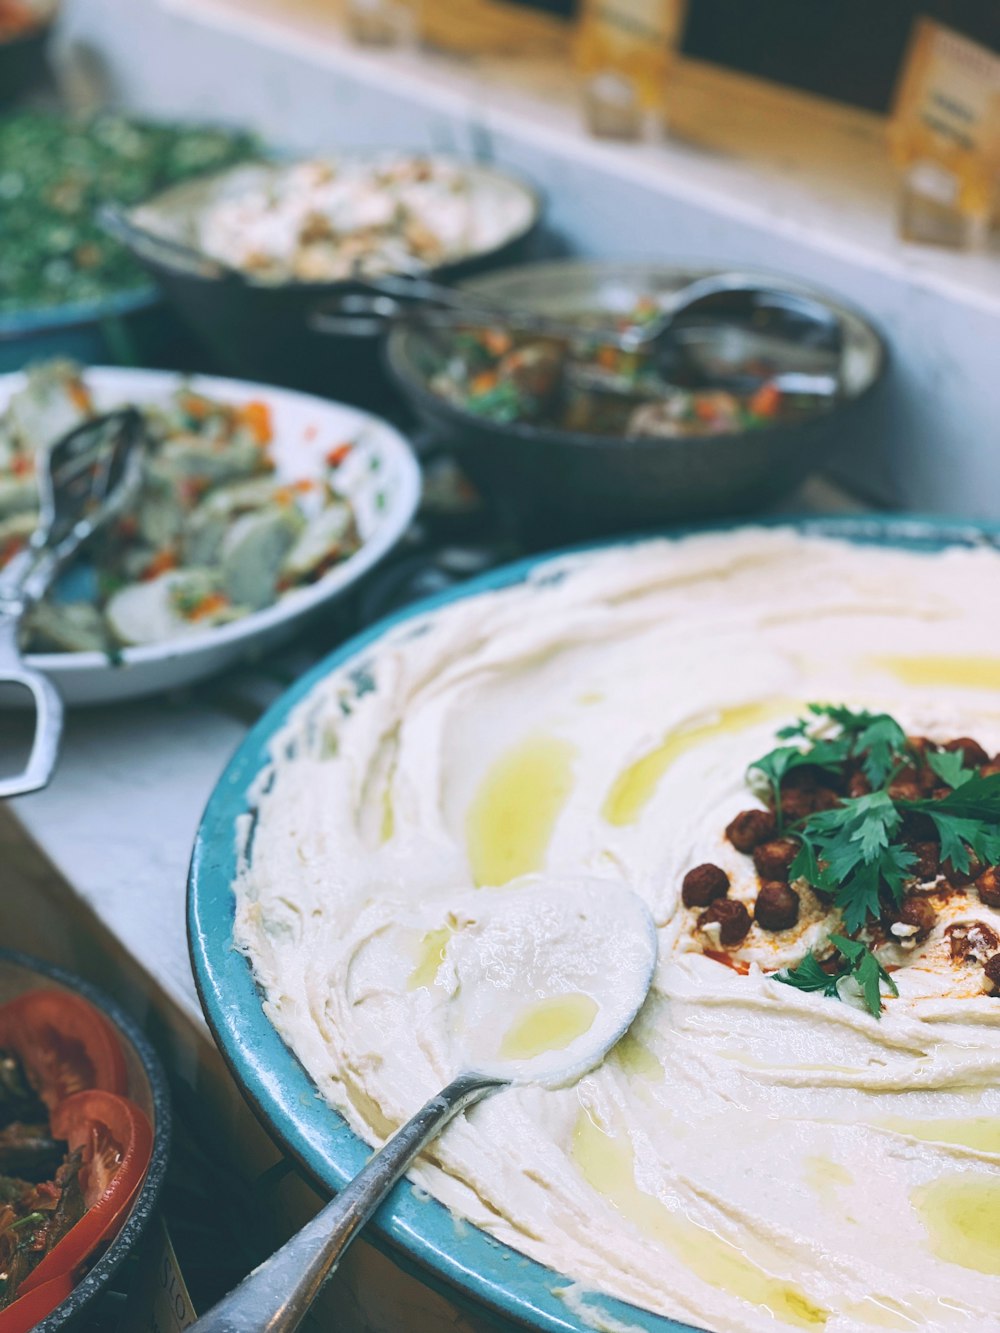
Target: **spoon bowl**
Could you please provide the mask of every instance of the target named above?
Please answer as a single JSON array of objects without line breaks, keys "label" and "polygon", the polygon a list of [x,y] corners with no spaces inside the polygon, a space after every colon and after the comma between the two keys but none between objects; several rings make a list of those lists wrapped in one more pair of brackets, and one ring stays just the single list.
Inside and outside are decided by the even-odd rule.
[{"label": "spoon bowl", "polygon": [[595,1068],[625,1034],[648,996],[657,964],[657,928],[644,902],[627,888],[607,880],[554,881],[531,876],[506,887],[460,895],[448,913],[448,938],[433,987],[440,988],[439,1017],[449,1026],[453,1055],[471,1063],[392,1136],[341,1193],[271,1257],[191,1327],[197,1333],[290,1333],[301,1321],[350,1244],[421,1150],[457,1115],[489,1095],[515,1085],[567,1086]]}]

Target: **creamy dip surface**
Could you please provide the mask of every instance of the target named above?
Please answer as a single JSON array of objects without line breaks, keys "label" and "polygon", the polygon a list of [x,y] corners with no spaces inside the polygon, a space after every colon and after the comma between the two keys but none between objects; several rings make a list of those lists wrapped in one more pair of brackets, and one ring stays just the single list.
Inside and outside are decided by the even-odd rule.
[{"label": "creamy dip surface", "polygon": [[[588,1287],[711,1330],[1000,1329],[1000,1000],[987,994],[982,967],[953,960],[943,931],[957,921],[984,920],[1000,935],[1000,916],[971,893],[947,902],[927,940],[907,952],[889,943],[879,954],[899,988],[878,1021],[857,1004],[793,990],[768,974],[823,944],[831,924],[806,893],[797,927],[771,934],[756,925],[730,954],[710,956],[679,891],[689,868],[712,861],[731,875],[731,896],[751,903],[758,889],[752,863],[723,838],[733,815],[754,805],[744,772],[810,700],[889,710],[908,731],[941,740],[967,735],[1000,750],[1000,621],[995,615],[1000,555],[982,548],[927,555],[803,537],[791,530],[746,529],[565,557],[540,566],[525,585],[464,600],[401,626],[314,689],[277,738],[237,883],[236,937],[266,995],[266,1012],[327,1097],[370,1144],[381,1143],[459,1068],[452,1024],[464,934],[505,886],[603,881],[633,889],[649,905],[659,932],[655,986],[627,1037],[601,1066],[568,1088],[517,1087],[497,1095],[454,1122],[411,1174],[428,1192],[502,1241]],[[523,1007],[510,1006],[523,1041],[569,1046],[587,1020],[584,1004],[538,1018],[527,981]]]}]

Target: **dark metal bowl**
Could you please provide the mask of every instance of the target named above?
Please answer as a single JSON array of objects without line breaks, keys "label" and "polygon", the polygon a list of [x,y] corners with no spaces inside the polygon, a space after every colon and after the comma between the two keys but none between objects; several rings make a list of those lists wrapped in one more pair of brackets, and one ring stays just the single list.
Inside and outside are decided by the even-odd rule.
[{"label": "dark metal bowl", "polygon": [[79,1324],[97,1296],[107,1287],[118,1268],[139,1242],[156,1207],[166,1173],[171,1137],[171,1117],[166,1078],[156,1055],[137,1024],[119,1006],[100,991],[69,972],[19,952],[0,948],[0,1005],[24,992],[42,987],[66,990],[80,995],[104,1013],[117,1029],[125,1056],[128,1075],[128,1094],[147,1115],[154,1131],[152,1154],[146,1177],[122,1228],[107,1250],[63,1302],[36,1327],[36,1333],[55,1333]]},{"label": "dark metal bowl", "polygon": [[47,72],[46,51],[54,21],[52,17],[43,20],[8,40],[0,40],[0,104],[5,106],[16,99],[34,84],[40,81]]},{"label": "dark metal bowl", "polygon": [[[886,362],[883,342],[866,318],[822,292],[775,274],[752,272],[747,274],[780,290],[809,294],[830,310],[841,330],[843,394],[833,406],[797,422],[725,434],[683,438],[621,437],[565,431],[531,424],[492,422],[454,405],[429,387],[429,377],[442,358],[427,334],[412,325],[397,324],[386,342],[386,359],[391,378],[437,441],[456,451],[475,482],[527,527],[554,523],[560,537],[622,531],[673,519],[742,514],[760,508],[793,489],[810,472],[828,463],[881,380]],[[672,289],[718,269],[650,263],[589,262],[568,260],[511,269],[463,285],[490,300],[561,316],[628,313],[639,299]]]},{"label": "dark metal bowl", "polygon": [[[132,241],[131,252],[161,287],[166,299],[189,329],[205,344],[224,373],[325,395],[370,408],[382,408],[386,385],[379,355],[379,331],[375,327],[368,336],[344,336],[319,333],[309,320],[343,284],[292,282],[270,285],[246,283],[237,278],[212,277],[196,271],[164,247]],[[455,281],[508,261],[527,258],[541,218],[543,203],[534,187],[512,173],[476,164],[462,164],[468,171],[502,189],[519,194],[525,202],[525,222],[494,247],[435,270],[432,276]],[[143,218],[160,211],[182,226],[185,213],[192,217],[213,188],[221,173],[159,193],[129,214],[130,220],[141,227]],[[382,156],[382,152],[336,156]]]}]

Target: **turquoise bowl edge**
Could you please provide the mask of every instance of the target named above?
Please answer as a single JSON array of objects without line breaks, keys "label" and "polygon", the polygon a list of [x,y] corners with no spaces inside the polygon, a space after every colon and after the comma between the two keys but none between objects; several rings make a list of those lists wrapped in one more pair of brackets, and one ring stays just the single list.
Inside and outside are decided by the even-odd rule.
[{"label": "turquoise bowl edge", "polygon": [[[234,899],[230,889],[236,870],[235,820],[250,810],[249,789],[268,760],[270,743],[296,706],[320,680],[372,646],[393,627],[461,599],[522,583],[536,567],[573,553],[745,526],[793,527],[808,534],[830,536],[862,543],[927,551],[984,541],[1000,547],[1000,525],[906,514],[796,516],[691,525],[548,552],[509,564],[396,612],[345,642],[297,681],[252,728],[225,769],[207,805],[193,846],[188,887],[188,937],[194,976],[206,1017],[230,1070],[262,1123],[325,1192],[337,1191],[363,1166],[372,1152],[337,1112],[323,1103],[312,1080],[267,1019],[247,961],[233,946]],[[367,1235],[430,1285],[469,1306],[484,1308],[502,1323],[550,1333],[593,1333],[594,1323],[580,1320],[558,1293],[576,1283],[489,1236],[404,1180],[397,1186],[371,1222]],[[617,1322],[644,1333],[689,1333],[694,1326],[641,1310],[616,1299],[588,1291],[580,1292],[594,1318]]]}]

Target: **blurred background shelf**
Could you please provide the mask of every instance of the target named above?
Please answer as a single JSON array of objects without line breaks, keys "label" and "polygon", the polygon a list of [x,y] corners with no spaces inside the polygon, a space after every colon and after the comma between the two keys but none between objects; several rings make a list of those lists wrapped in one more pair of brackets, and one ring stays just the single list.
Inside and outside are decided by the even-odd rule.
[{"label": "blurred background shelf", "polygon": [[67,0],[55,48],[63,67],[100,75],[103,93],[126,106],[163,115],[185,115],[251,124],[271,141],[302,150],[393,142],[494,159],[527,173],[549,194],[549,247],[589,256],[706,258],[715,263],[770,265],[836,291],[868,312],[890,335],[893,364],[881,405],[846,451],[841,474],[851,485],[885,503],[986,517],[995,515],[1000,470],[992,435],[1000,409],[994,350],[1000,339],[1000,258],[994,253],[964,254],[905,244],[896,235],[896,185],[884,148],[884,117],[695,61],[682,62],[671,94],[672,136],[661,144],[597,141],[584,130],[568,56],[461,58],[418,50],[358,48],[346,38],[336,4],[314,0],[134,0],[125,8],[111,0]]}]

